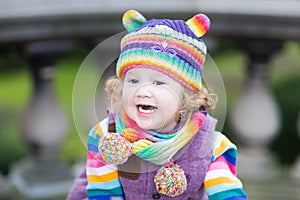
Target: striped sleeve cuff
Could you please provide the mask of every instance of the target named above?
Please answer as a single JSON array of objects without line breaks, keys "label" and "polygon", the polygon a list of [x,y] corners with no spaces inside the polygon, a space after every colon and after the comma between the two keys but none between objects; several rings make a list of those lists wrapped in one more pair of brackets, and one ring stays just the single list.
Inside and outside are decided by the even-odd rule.
[{"label": "striped sleeve cuff", "polygon": [[213,151],[213,155],[211,163],[209,166],[208,171],[206,175],[204,184],[205,190],[210,200],[213,199],[219,200],[220,199],[236,200],[241,199],[247,199],[247,196],[243,188],[242,182],[236,177],[236,170],[237,150],[236,146],[232,143],[231,143],[229,139],[222,134],[216,131],[214,146]]}]

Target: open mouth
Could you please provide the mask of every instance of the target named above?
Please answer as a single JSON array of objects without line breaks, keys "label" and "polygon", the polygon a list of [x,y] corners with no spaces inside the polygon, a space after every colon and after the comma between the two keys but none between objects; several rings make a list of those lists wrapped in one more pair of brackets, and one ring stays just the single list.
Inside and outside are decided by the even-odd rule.
[{"label": "open mouth", "polygon": [[158,108],[156,106],[148,105],[137,105],[137,107],[138,111],[142,113],[149,114],[155,112]]}]

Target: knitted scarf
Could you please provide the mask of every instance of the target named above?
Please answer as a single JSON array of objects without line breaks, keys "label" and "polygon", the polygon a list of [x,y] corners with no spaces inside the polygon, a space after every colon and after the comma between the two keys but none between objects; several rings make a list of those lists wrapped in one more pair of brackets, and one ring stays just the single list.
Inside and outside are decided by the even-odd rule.
[{"label": "knitted scarf", "polygon": [[144,160],[151,162],[157,165],[162,165],[170,161],[171,158],[183,147],[189,142],[198,131],[203,123],[206,115],[199,111],[196,111],[190,114],[188,118],[182,128],[175,132],[166,134],[154,132],[154,131],[140,129],[135,122],[128,117],[123,110],[123,113],[115,115],[116,132],[122,134],[131,144],[132,150],[134,154],[135,154]]},{"label": "knitted scarf", "polygon": [[146,130],[142,129],[122,111],[120,114],[110,115],[109,120],[109,127],[115,124],[115,130],[106,134],[99,140],[98,147],[99,152],[106,163],[120,165],[124,164],[133,153],[142,159],[158,165],[162,165],[160,169],[156,173],[154,177],[154,181],[157,191],[162,194],[173,197],[184,193],[187,187],[187,180],[183,169],[173,161],[173,156],[183,147],[189,142],[198,131],[203,123],[206,115],[199,111],[192,112],[179,130],[175,129],[172,133],[158,133],[154,131]]}]

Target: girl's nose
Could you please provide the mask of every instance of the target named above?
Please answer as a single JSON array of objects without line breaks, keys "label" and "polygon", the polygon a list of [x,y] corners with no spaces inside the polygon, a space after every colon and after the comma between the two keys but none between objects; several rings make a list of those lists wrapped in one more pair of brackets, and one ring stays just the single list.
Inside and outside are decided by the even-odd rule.
[{"label": "girl's nose", "polygon": [[152,95],[151,91],[149,87],[149,85],[146,85],[142,86],[137,89],[136,96],[139,97],[148,97],[148,98],[152,97]]}]

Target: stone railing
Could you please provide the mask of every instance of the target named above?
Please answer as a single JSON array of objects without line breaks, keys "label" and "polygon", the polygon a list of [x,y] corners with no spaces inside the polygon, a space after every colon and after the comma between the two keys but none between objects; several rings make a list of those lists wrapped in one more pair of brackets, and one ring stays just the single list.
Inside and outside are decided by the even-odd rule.
[{"label": "stone railing", "polygon": [[[268,61],[277,52],[281,50],[282,45],[286,40],[300,40],[300,1],[294,0],[281,1],[277,0],[230,0],[190,1],[178,0],[168,1],[152,0],[151,2],[144,0],[133,1],[103,0],[82,1],[78,0],[50,1],[30,0],[32,1],[11,0],[0,2],[0,47],[4,50],[13,45],[30,65],[34,91],[31,99],[24,111],[24,116],[20,130],[30,151],[30,156],[12,167],[10,180],[25,197],[32,198],[45,198],[65,193],[70,186],[73,177],[66,166],[58,161],[56,150],[61,144],[68,128],[68,120],[56,100],[52,89],[53,72],[57,60],[67,54],[73,47],[73,42],[80,39],[88,41],[101,40],[117,33],[123,31],[120,21],[122,14],[129,9],[135,9],[141,11],[146,17],[186,19],[199,12],[206,13],[211,19],[213,24],[209,33],[211,38],[235,40],[238,45],[249,57],[246,89],[238,102],[234,107],[231,118],[233,128],[236,132],[239,139],[244,141],[239,148],[239,172],[252,199],[269,199],[269,195],[276,195],[272,199],[287,199],[291,196],[300,197],[297,186],[293,186],[288,178],[281,183],[277,178],[280,170],[274,162],[267,148],[267,144],[274,138],[279,129],[280,119],[277,104],[267,85],[268,77]],[[8,191],[6,182],[0,176],[0,196]],[[256,114],[249,105],[249,101],[262,107],[255,107]],[[263,183],[267,180],[272,180],[270,187]],[[289,191],[284,190],[287,184],[291,184]],[[50,133],[41,130],[52,130]],[[38,122],[43,125],[37,127]],[[280,188],[276,192],[273,188]],[[44,180],[40,179],[42,173]],[[270,194],[263,191],[269,190]]]}]

